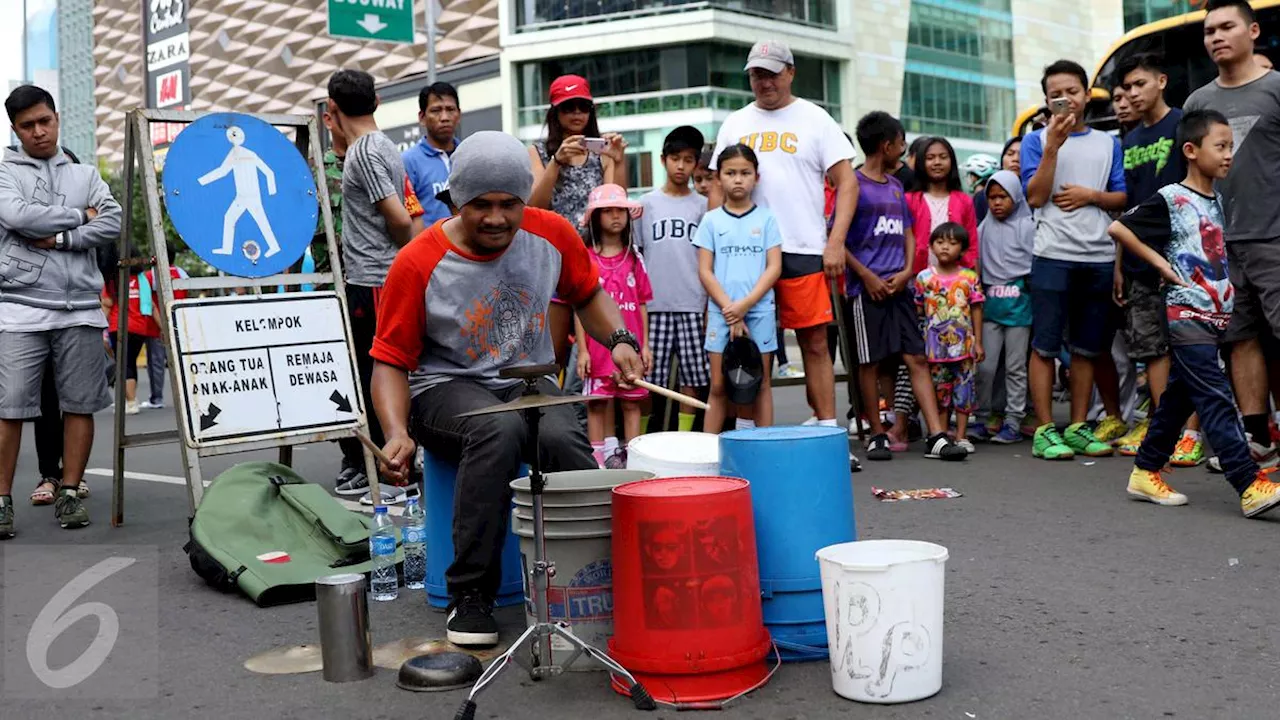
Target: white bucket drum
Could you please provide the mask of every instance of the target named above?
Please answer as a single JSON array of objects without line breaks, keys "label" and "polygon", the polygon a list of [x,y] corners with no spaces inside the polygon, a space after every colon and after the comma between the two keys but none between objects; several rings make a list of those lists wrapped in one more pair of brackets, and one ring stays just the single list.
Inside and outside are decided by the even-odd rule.
[{"label": "white bucket drum", "polygon": [[661,432],[638,436],[627,445],[627,469],[652,472],[657,477],[720,476],[719,435],[696,432]]}]

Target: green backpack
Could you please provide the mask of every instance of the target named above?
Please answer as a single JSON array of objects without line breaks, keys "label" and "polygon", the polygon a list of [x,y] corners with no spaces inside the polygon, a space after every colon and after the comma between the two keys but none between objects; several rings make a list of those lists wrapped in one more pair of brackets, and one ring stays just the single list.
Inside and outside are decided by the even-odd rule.
[{"label": "green backpack", "polygon": [[[314,581],[320,577],[340,573],[369,573],[372,568],[369,551],[371,519],[342,507],[323,487],[306,481],[287,466],[270,462],[247,462],[226,470],[207,488],[190,527],[190,541],[184,546],[194,571],[214,587],[227,593],[238,589],[262,607],[314,599]],[[403,563],[402,550],[397,546],[396,565]]]}]

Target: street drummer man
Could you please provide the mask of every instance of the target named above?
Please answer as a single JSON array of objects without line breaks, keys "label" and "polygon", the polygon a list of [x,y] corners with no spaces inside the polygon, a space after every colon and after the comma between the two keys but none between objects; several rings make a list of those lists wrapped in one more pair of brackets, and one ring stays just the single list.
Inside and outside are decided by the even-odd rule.
[{"label": "street drummer man", "polygon": [[[623,384],[644,377],[637,339],[625,327],[616,305],[600,288],[598,275],[576,230],[558,214],[525,206],[533,184],[525,149],[516,138],[501,132],[476,132],[461,143],[451,158],[450,195],[459,213],[426,229],[397,255],[382,289],[373,359],[372,398],[387,438],[385,452],[394,462],[382,471],[393,477],[405,477],[418,442],[437,458],[458,464],[453,536],[456,556],[445,574],[451,598],[447,623],[447,640],[463,646],[494,646],[499,635],[491,610],[501,581],[501,560],[511,500],[510,481],[531,455],[524,416],[511,412],[459,418],[459,414],[512,400],[523,392],[520,380],[498,378],[500,371],[511,367],[555,363],[548,316],[551,294],[573,305],[588,334],[609,348]],[[539,430],[542,470],[550,472],[597,468],[586,437],[570,406],[546,407]],[[538,387],[544,394],[559,394],[554,382],[544,377]]]}]

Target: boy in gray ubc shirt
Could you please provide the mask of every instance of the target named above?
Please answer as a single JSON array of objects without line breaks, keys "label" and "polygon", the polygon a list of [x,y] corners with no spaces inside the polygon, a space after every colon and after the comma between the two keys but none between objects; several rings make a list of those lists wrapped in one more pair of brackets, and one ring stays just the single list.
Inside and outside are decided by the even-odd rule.
[{"label": "boy in gray ubc shirt", "polygon": [[[651,280],[654,298],[649,304],[650,332],[649,344],[655,361],[648,381],[666,386],[672,353],[677,357],[680,385],[687,394],[710,384],[707,356],[703,347],[703,319],[707,298],[698,275],[697,254],[692,242],[696,229],[707,209],[707,199],[691,190],[689,182],[704,144],[703,135],[694,127],[682,126],[672,131],[664,140],[662,160],[668,176],[665,184],[640,198],[643,207],[638,244]],[[679,430],[691,430],[694,417],[691,408],[681,408]]]}]

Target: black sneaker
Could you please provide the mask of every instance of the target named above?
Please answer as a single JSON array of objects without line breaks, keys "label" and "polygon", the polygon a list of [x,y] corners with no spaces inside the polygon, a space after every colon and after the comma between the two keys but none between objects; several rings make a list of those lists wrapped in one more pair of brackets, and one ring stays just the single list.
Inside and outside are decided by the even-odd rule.
[{"label": "black sneaker", "polygon": [[368,479],[364,472],[355,468],[344,468],[336,480],[335,492],[339,495],[349,496],[354,495],[363,495],[369,491],[369,484]]},{"label": "black sneaker", "polygon": [[861,472],[863,468],[862,464],[854,454],[851,452],[849,453],[850,469],[851,473]]},{"label": "black sneaker", "polygon": [[962,461],[968,457],[968,452],[949,438],[945,433],[938,433],[928,438],[926,445],[926,458],[939,459],[946,461]]},{"label": "black sneaker", "polygon": [[450,606],[447,618],[447,641],[462,647],[491,648],[498,644],[499,637],[498,626],[493,617],[493,602],[476,592],[466,592]]},{"label": "black sneaker", "polygon": [[882,433],[872,437],[868,442],[866,456],[869,461],[888,461],[893,459],[893,454],[890,447],[890,442],[887,434]]}]

